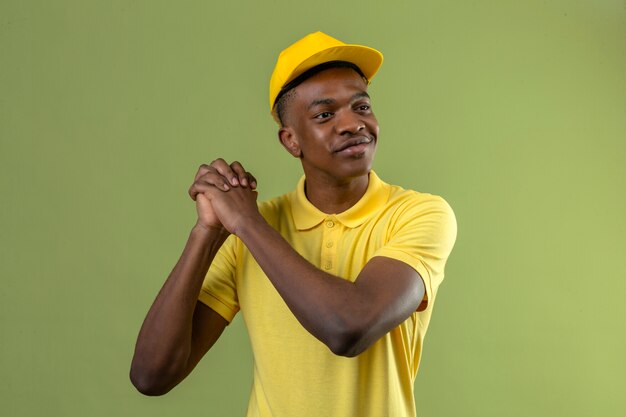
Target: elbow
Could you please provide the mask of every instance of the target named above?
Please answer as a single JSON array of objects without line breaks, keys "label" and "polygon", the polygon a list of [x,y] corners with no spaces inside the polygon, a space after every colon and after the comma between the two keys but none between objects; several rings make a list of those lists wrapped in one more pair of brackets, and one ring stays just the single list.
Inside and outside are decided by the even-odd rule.
[{"label": "elbow", "polygon": [[164,383],[168,379],[163,377],[156,372],[144,369],[133,365],[131,368],[129,376],[132,384],[141,394],[148,396],[160,396],[169,392],[174,386],[169,386]]},{"label": "elbow", "polygon": [[327,345],[332,352],[337,356],[350,357],[354,357],[362,353],[372,344],[368,342],[368,334],[367,329],[359,327],[345,327],[337,331],[329,337]]}]

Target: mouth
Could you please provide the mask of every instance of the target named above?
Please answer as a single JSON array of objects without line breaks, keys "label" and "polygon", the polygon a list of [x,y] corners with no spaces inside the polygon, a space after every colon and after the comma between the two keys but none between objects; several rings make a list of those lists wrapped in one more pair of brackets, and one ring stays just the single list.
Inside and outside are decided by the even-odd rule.
[{"label": "mouth", "polygon": [[352,153],[361,151],[365,149],[368,145],[374,141],[372,137],[359,136],[354,138],[353,138],[342,143],[338,146],[338,148],[333,152],[338,153]]}]

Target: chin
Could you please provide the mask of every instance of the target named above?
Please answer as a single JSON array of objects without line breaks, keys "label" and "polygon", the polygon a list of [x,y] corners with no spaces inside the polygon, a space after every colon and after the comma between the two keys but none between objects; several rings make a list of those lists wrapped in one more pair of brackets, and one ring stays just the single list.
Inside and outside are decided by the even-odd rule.
[{"label": "chin", "polygon": [[359,160],[353,162],[363,162],[361,163],[355,163],[342,169],[341,176],[347,178],[354,178],[366,175],[368,175],[372,168],[372,161],[362,158]]}]

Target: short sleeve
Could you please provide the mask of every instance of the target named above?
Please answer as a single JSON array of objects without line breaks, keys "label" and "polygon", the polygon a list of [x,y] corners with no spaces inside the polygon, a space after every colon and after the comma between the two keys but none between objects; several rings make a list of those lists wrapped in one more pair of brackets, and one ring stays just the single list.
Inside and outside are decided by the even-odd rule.
[{"label": "short sleeve", "polygon": [[402,261],[414,268],[421,276],[425,284],[426,294],[417,311],[424,311],[428,306],[429,300],[434,300],[438,287],[444,278],[444,267],[456,240],[457,224],[453,211],[447,202],[441,197],[428,194],[416,194],[417,195],[399,208],[390,227],[387,244],[379,249],[374,256],[383,256]]},{"label": "short sleeve", "polygon": [[230,235],[219,250],[214,259],[205,277],[198,299],[203,303],[215,311],[230,323],[239,310],[239,304],[237,294],[235,278],[236,274],[236,256],[238,239],[234,235]]}]

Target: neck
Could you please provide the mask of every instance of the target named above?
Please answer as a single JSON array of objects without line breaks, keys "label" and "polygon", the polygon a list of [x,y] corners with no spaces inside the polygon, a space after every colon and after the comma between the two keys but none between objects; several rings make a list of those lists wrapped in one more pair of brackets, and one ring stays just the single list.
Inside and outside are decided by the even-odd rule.
[{"label": "neck", "polygon": [[358,202],[365,193],[369,183],[369,174],[364,175],[340,181],[332,179],[311,177],[306,176],[305,191],[308,200],[321,211],[327,214],[333,214],[340,213],[348,209]]}]

